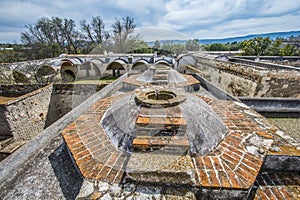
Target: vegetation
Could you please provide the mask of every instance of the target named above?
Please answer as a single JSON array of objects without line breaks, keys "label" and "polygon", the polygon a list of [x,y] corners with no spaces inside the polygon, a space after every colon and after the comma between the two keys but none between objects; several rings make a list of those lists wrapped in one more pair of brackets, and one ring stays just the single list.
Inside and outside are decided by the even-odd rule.
[{"label": "vegetation", "polygon": [[255,38],[243,41],[244,42],[236,42],[224,44],[219,43],[215,43],[203,46],[205,50],[210,51],[233,51],[242,50],[242,55],[256,56],[258,56],[256,57],[269,55],[270,56],[299,56],[300,54],[300,48],[299,50],[293,41],[295,39],[292,37],[286,40],[279,38],[272,40],[268,37],[262,38],[264,37],[255,37]]},{"label": "vegetation", "polygon": [[[200,51],[199,41],[196,39],[186,41],[186,44],[177,44],[170,42],[161,44],[159,41],[155,41],[152,48],[144,41],[140,40],[139,35],[134,35],[134,31],[136,24],[134,19],[128,16],[121,19],[116,18],[111,27],[111,32],[106,28],[104,23],[100,16],[92,17],[88,23],[86,20],[81,20],[78,27],[74,20],[70,19],[55,17],[50,18],[44,17],[39,19],[35,24],[26,26],[27,30],[21,33],[21,38],[22,44],[0,44],[0,63],[6,63],[55,57],[64,53],[73,54],[77,54],[81,53],[86,54],[92,54],[108,52],[123,53],[152,53],[155,51],[162,55],[177,55],[189,51]],[[216,43],[207,45],[201,45],[201,49],[208,51],[233,51],[242,50],[242,55],[253,55],[258,57],[263,55],[278,56],[293,56],[300,55],[299,44],[299,37],[292,37],[286,40],[279,38],[272,40],[267,37],[258,37],[240,42],[236,42],[224,44],[220,43]]]}]

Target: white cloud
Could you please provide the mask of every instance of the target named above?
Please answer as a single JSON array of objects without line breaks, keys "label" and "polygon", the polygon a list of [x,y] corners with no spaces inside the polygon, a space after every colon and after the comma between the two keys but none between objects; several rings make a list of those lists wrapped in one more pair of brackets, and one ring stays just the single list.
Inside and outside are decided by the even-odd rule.
[{"label": "white cloud", "polygon": [[[176,30],[192,37],[207,38],[213,37],[218,38],[256,33],[265,32],[293,30],[300,30],[300,0],[203,0],[157,0],[153,1],[145,0],[134,1],[130,0],[112,0],[108,1],[100,0],[78,0],[68,1],[54,0],[50,1],[42,0],[0,0],[0,42],[18,40],[15,33],[25,31],[24,26],[28,24],[34,24],[39,18],[55,16],[74,19],[77,23],[82,19],[90,20],[92,16],[101,16],[109,29],[116,16],[118,18],[128,16],[134,17],[138,27],[159,27]],[[8,35],[11,31],[11,36]]]}]

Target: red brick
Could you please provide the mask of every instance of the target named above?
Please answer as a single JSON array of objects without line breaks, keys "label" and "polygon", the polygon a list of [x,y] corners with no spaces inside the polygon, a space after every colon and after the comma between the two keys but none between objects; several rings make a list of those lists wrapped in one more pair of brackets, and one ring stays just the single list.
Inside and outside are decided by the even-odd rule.
[{"label": "red brick", "polygon": [[106,178],[108,179],[106,180],[110,182],[110,183],[114,182],[115,179],[117,175],[118,171],[118,170],[112,168]]},{"label": "red brick", "polygon": [[244,186],[247,188],[251,186],[254,182],[256,177],[252,176],[249,172],[246,171],[241,168],[237,168],[237,170],[235,172],[239,179],[242,181],[244,180],[245,184]]},{"label": "red brick", "polygon": [[244,170],[250,173],[251,175],[256,177],[258,173],[258,170],[257,170],[250,168],[242,163],[238,166],[240,167]]},{"label": "red brick", "polygon": [[244,156],[244,158],[249,160],[254,163],[258,165],[262,165],[262,160],[259,158],[248,153],[247,152]]},{"label": "red brick", "polygon": [[204,165],[207,170],[213,170],[214,169],[211,162],[210,157],[206,156],[207,157],[203,157]]},{"label": "red brick", "polygon": [[106,180],[106,178],[109,173],[111,169],[111,167],[105,166],[103,168],[99,173],[96,178],[98,180]]},{"label": "red brick", "polygon": [[212,189],[213,188],[220,188],[221,186],[221,185],[218,179],[218,176],[215,170],[211,170],[206,172],[210,175],[208,175],[210,179]]},{"label": "red brick", "polygon": [[92,159],[92,156],[90,155],[88,156],[87,156],[81,159],[76,159],[76,162],[78,166],[82,164],[87,162]]},{"label": "red brick", "polygon": [[248,166],[256,170],[257,171],[259,171],[260,168],[262,166],[258,164],[260,163],[254,163],[250,161],[247,159],[243,159],[242,162],[243,163]]},{"label": "red brick", "polygon": [[114,164],[114,162],[115,164],[118,158],[119,154],[115,153],[112,153],[106,163],[107,166],[111,166],[111,168]]},{"label": "red brick", "polygon": [[211,158],[213,161],[214,166],[216,170],[222,170],[222,168],[223,170],[222,165],[218,157],[211,157]]},{"label": "red brick", "polygon": [[198,163],[198,168],[200,169],[204,169],[203,164],[202,157],[198,156],[195,157],[196,161],[197,165]]},{"label": "red brick", "polygon": [[262,137],[269,139],[273,139],[273,136],[269,134],[264,131],[257,131],[256,134]]},{"label": "red brick", "polygon": [[264,200],[269,200],[268,196],[265,194],[262,188],[259,188],[256,193],[255,198],[255,199]]},{"label": "red brick", "polygon": [[69,148],[74,155],[75,153],[75,155],[81,152],[86,151],[86,149],[84,145],[80,146],[79,148],[75,149],[72,148],[72,146],[70,147]]},{"label": "red brick", "polygon": [[292,200],[295,199],[291,196],[293,195],[290,195],[288,191],[287,192],[286,188],[281,188],[280,192],[281,190],[281,194],[283,194],[285,200]]},{"label": "red brick", "polygon": [[123,171],[119,171],[115,178],[113,182],[116,183],[120,183],[123,177],[124,173]]},{"label": "red brick", "polygon": [[284,199],[284,198],[280,192],[278,188],[274,187],[273,186],[272,191],[275,195],[277,199]]},{"label": "red brick", "polygon": [[233,155],[229,155],[225,153],[223,153],[221,157],[222,158],[227,161],[228,161],[236,166],[238,165],[239,161],[239,160],[233,157],[231,156]]},{"label": "red brick", "polygon": [[219,178],[221,182],[222,188],[231,188],[231,187],[230,180],[229,182],[227,175],[226,177],[226,172],[222,171],[218,171]]},{"label": "red brick", "polygon": [[204,170],[200,170],[200,178],[202,187],[210,187],[210,182],[209,181],[208,176]]},{"label": "red brick", "polygon": [[243,147],[237,146],[233,147],[226,143],[227,142],[222,142],[222,146],[230,151],[231,151],[236,154],[240,156],[241,156],[245,153],[242,152],[244,152],[242,148]]},{"label": "red brick", "polygon": [[68,146],[71,151],[73,151],[80,148],[84,146],[85,145],[81,142],[77,143],[71,145],[71,144]]},{"label": "red brick", "polygon": [[77,152],[74,156],[75,159],[81,159],[91,154],[90,153],[88,150],[83,150],[85,151],[82,151],[78,153]]},{"label": "red brick", "polygon": [[264,190],[265,195],[266,193],[266,197],[267,195],[269,199],[272,200],[277,200],[276,196],[274,195],[269,187],[265,187]]}]

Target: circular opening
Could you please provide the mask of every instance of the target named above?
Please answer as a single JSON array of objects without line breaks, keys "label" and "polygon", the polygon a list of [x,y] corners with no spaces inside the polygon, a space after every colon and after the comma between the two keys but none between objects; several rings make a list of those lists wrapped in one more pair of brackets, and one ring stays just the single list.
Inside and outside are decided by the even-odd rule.
[{"label": "circular opening", "polygon": [[148,107],[169,107],[177,105],[184,101],[187,98],[183,95],[178,95],[174,92],[169,90],[156,90],[150,89],[152,90],[140,91],[137,93],[135,98],[137,103],[143,106]]},{"label": "circular opening", "polygon": [[169,100],[174,98],[177,96],[174,93],[170,92],[165,92],[156,90],[156,91],[151,92],[146,94],[147,98],[153,100]]}]

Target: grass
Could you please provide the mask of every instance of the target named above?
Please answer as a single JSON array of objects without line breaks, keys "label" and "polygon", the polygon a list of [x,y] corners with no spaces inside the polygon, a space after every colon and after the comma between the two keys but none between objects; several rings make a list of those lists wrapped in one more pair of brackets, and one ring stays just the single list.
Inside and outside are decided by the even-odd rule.
[{"label": "grass", "polygon": [[85,79],[77,80],[71,83],[76,84],[100,84],[98,85],[105,84],[109,84],[113,82],[113,81],[117,79],[116,77],[104,77],[100,79]]}]

